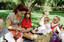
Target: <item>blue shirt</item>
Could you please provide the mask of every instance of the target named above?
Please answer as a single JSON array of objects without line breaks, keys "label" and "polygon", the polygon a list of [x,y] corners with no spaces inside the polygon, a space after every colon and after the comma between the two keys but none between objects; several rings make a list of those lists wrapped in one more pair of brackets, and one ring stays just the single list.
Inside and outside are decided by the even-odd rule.
[{"label": "blue shirt", "polygon": [[7,30],[8,29],[3,27],[1,32],[0,33],[0,42],[3,42],[3,38],[5,38],[5,39],[9,41],[7,42],[11,42],[11,40],[15,39],[13,38],[11,33]]}]

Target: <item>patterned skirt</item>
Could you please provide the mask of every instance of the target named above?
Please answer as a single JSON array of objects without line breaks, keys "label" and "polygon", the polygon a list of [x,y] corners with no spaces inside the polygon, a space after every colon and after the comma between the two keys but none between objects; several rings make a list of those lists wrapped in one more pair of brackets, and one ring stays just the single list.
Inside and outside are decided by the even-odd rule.
[{"label": "patterned skirt", "polygon": [[20,31],[13,30],[9,30],[12,35],[15,39],[19,39],[17,38],[21,37],[21,35]]},{"label": "patterned skirt", "polygon": [[60,42],[58,39],[58,34],[56,32],[52,32],[52,39],[51,37],[50,42]]}]

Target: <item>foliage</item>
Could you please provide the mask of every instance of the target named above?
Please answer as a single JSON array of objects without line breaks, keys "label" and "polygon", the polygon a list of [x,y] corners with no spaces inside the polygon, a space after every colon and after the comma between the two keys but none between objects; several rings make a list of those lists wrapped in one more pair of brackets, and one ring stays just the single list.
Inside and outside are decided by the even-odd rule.
[{"label": "foliage", "polygon": [[44,4],[46,0],[37,0],[37,4],[40,5],[44,5]]},{"label": "foliage", "polygon": [[[32,24],[33,27],[38,27],[39,25],[40,18],[43,16],[42,11],[32,11],[31,14],[32,20],[31,18]],[[64,25],[64,12],[61,12],[57,11],[59,12],[53,11],[51,11],[49,16],[50,20],[50,23],[55,15],[60,17],[61,21],[59,22]],[[4,18],[5,21],[6,19],[8,15],[8,14],[12,12],[12,10],[2,10],[4,11],[0,10],[0,16]],[[4,26],[5,26],[5,25],[4,24]]]},{"label": "foliage", "polygon": [[40,10],[40,7],[34,6],[32,9],[32,11],[36,11]]},{"label": "foliage", "polygon": [[11,11],[14,7],[15,9],[16,4],[13,2],[8,1],[6,2],[0,2],[0,10],[5,10],[3,9],[8,10],[10,9]]}]

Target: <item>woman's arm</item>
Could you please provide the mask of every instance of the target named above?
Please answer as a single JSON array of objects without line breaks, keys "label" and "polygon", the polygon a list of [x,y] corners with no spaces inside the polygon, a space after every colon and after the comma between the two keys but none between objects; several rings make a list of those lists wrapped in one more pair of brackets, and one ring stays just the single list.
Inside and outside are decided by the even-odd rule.
[{"label": "woman's arm", "polygon": [[12,22],[10,18],[8,18],[6,22],[6,25],[7,29],[16,30],[17,30],[17,28],[12,26],[11,25]]},{"label": "woman's arm", "polygon": [[40,18],[39,25],[42,26],[43,22],[43,20],[42,22]]},{"label": "woman's arm", "polygon": [[22,28],[22,22],[19,23],[19,28]]}]

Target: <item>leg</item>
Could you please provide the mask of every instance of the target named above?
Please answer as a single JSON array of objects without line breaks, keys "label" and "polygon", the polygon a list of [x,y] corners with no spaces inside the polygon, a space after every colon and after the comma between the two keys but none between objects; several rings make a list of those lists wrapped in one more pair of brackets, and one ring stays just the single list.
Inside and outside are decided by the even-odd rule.
[{"label": "leg", "polygon": [[28,34],[26,33],[25,32],[23,36],[28,39],[35,40],[33,39],[37,39],[37,35],[33,34],[29,34],[28,32]]},{"label": "leg", "polygon": [[20,38],[18,38],[17,42],[23,42],[23,40],[21,36]]}]

